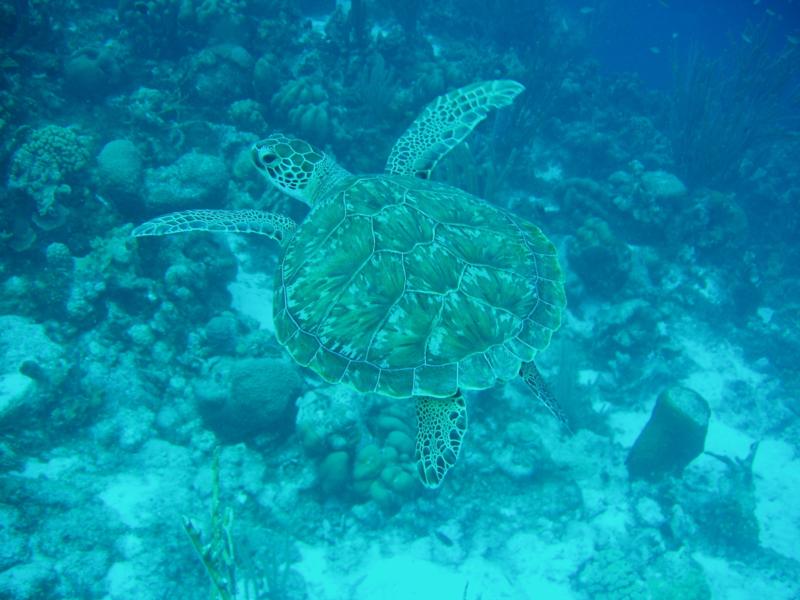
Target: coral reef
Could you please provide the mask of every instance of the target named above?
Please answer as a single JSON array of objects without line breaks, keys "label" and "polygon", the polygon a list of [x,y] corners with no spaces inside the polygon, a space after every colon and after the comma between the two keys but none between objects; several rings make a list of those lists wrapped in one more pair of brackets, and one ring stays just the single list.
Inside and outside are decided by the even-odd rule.
[{"label": "coral reef", "polygon": [[609,599],[634,600],[638,598],[646,597],[646,588],[645,584],[623,551],[618,548],[610,547],[598,552],[593,559],[582,568],[578,576],[581,587],[590,598]]},{"label": "coral reef", "polygon": [[73,193],[71,185],[75,185],[89,159],[89,140],[84,136],[80,136],[72,129],[55,125],[48,125],[31,132],[26,142],[16,150],[11,160],[9,176],[9,188],[20,191],[35,202],[35,211],[31,216],[32,221],[41,229],[49,230],[63,225],[66,218],[66,207]]},{"label": "coral reef", "polygon": [[[239,598],[372,598],[376,597],[530,598],[797,598],[800,593],[797,520],[800,358],[800,245],[796,32],[780,3],[755,3],[719,16],[706,32],[731,31],[726,47],[672,22],[677,12],[705,24],[707,2],[679,8],[661,3],[595,3],[359,0],[125,0],[97,3],[0,0],[0,162],[6,185],[0,189],[0,566],[0,598],[192,599],[207,594],[212,561],[235,561],[236,587],[216,586]],[[509,78],[527,86],[515,107],[492,116],[441,164],[434,176],[537,223],[553,240],[563,261],[569,302],[560,331],[563,344],[535,357],[538,367],[568,414],[575,433],[567,436],[519,383],[468,395],[471,433],[449,482],[434,493],[419,484],[414,467],[414,404],[324,384],[293,363],[274,340],[272,278],[282,250],[271,240],[220,235],[132,239],[132,223],[183,207],[258,208],[303,220],[310,208],[273,192],[252,165],[249,146],[276,129],[308,138],[353,173],[381,173],[395,140],[430,99],[472,81]],[[625,41],[623,74],[608,59],[614,41]],[[648,83],[659,71],[668,80],[673,67],[672,89]],[[180,515],[197,516],[186,538]],[[658,28],[638,24],[645,14],[658,19]],[[731,21],[740,12],[761,28]],[[624,35],[626,17],[642,34]]]},{"label": "coral reef", "polygon": [[353,500],[358,503],[373,502],[382,510],[391,513],[400,509],[403,503],[419,492],[420,487],[413,472],[414,442],[408,419],[412,418],[411,411],[402,411],[402,405],[397,406],[382,404],[373,405],[374,414],[363,423],[364,414],[363,403],[355,392],[345,389],[338,389],[330,394],[308,393],[299,401],[296,427],[307,453],[320,459],[317,465],[318,483],[322,492]]},{"label": "coral reef", "polygon": [[571,269],[578,275],[591,294],[608,297],[618,295],[627,283],[631,268],[632,258],[630,249],[614,235],[606,222],[596,217],[590,217],[577,231],[568,248],[568,255]]}]

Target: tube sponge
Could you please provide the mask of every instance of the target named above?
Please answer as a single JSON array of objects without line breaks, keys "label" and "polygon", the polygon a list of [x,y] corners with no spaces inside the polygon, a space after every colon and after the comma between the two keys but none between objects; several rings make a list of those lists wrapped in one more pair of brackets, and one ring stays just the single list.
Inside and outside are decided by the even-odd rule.
[{"label": "tube sponge", "polygon": [[658,397],[650,418],[629,451],[626,463],[631,479],[642,479],[655,480],[666,474],[680,474],[685,467],[703,451],[710,413],[710,409],[705,399],[695,391],[684,387],[676,386],[663,391]]}]

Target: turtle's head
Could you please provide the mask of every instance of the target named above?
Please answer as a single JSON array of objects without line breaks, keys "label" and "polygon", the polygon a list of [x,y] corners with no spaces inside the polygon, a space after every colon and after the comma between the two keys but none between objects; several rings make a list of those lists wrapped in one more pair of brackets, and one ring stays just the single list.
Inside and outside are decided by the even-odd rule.
[{"label": "turtle's head", "polygon": [[329,191],[336,183],[349,174],[335,163],[331,157],[302,140],[281,134],[275,134],[253,144],[251,152],[252,159],[255,165],[275,187],[300,201],[313,205]]}]

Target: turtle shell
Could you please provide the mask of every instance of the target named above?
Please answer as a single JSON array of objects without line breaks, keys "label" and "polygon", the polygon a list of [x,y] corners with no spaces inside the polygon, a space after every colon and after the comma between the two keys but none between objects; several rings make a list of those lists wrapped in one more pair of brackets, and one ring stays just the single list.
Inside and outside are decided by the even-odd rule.
[{"label": "turtle shell", "polygon": [[277,336],[297,362],[314,370],[327,381],[348,383],[362,392],[376,392],[396,398],[423,395],[445,397],[465,389],[483,389],[516,376],[523,361],[529,361],[548,344],[553,331],[558,328],[565,301],[563,281],[554,246],[537,227],[454,187],[408,176],[378,175],[353,177],[336,193],[315,206],[285,247],[275,283],[274,318]]}]

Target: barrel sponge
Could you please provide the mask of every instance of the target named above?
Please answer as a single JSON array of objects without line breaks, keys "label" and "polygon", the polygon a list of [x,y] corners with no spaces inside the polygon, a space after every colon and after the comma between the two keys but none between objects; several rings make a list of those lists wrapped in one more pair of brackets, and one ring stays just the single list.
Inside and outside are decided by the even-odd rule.
[{"label": "barrel sponge", "polygon": [[140,187],[142,175],[142,161],[139,151],[133,143],[124,139],[118,139],[108,142],[97,156],[99,184],[104,193],[136,194]]},{"label": "barrel sponge", "polygon": [[680,474],[685,467],[704,450],[710,412],[709,405],[701,395],[688,388],[677,386],[663,391],[658,397],[649,420],[630,449],[626,462],[629,474],[632,479],[642,479],[655,480],[666,474]]}]

